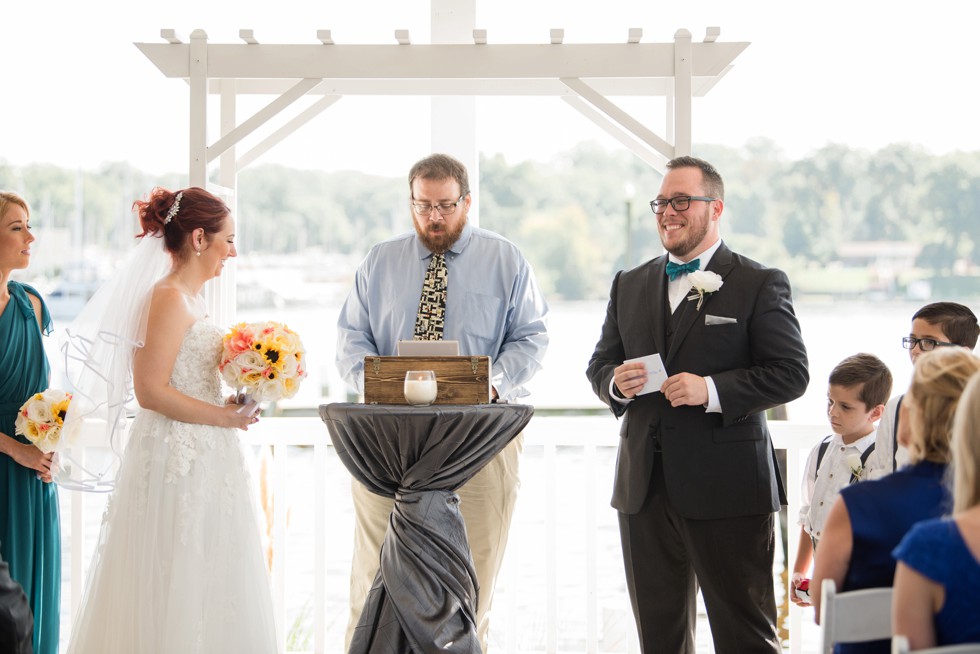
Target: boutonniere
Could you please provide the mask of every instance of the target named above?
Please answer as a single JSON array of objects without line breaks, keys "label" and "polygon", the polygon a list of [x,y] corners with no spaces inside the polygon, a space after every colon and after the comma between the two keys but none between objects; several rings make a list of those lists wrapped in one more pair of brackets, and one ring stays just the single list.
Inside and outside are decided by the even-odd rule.
[{"label": "boutonniere", "polygon": [[856,454],[851,454],[846,457],[846,461],[854,481],[860,480],[864,472],[864,467],[861,461],[861,455],[854,453]]},{"label": "boutonniere", "polygon": [[688,274],[688,278],[692,284],[692,293],[686,298],[690,301],[697,300],[696,310],[700,310],[705,296],[719,290],[723,284],[721,276],[716,273],[709,271],[700,270]]}]

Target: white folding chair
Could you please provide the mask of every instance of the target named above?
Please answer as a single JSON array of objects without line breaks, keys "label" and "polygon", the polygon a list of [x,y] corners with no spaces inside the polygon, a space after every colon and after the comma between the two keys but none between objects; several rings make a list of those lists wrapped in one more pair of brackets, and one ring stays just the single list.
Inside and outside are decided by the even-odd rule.
[{"label": "white folding chair", "polygon": [[[914,654],[980,654],[980,643],[950,645],[914,650]],[[892,639],[892,654],[910,654],[909,643],[907,638],[902,635],[895,635]]]},{"label": "white folding chair", "polygon": [[821,600],[820,615],[821,637],[820,654],[831,654],[836,643],[848,643],[887,639],[891,639],[891,601],[893,589],[891,587],[864,589],[838,593],[835,582],[830,579],[824,579],[821,588]]}]

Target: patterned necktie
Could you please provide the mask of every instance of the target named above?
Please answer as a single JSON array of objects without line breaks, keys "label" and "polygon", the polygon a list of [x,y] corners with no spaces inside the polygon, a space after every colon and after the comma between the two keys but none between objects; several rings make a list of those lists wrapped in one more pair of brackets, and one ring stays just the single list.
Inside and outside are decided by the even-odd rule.
[{"label": "patterned necktie", "polygon": [[695,259],[687,263],[679,264],[669,261],[668,262],[666,268],[666,272],[671,282],[681,275],[697,271],[700,267],[700,263],[699,259]]},{"label": "patterned necktie", "polygon": [[414,340],[442,340],[445,317],[448,274],[444,254],[433,254],[430,261],[423,284],[414,333]]}]

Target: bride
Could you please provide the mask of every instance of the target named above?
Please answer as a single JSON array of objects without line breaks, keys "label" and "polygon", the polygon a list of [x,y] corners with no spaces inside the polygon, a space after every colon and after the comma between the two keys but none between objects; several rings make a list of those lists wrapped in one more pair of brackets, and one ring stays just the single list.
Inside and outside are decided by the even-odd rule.
[{"label": "bride", "polygon": [[[68,649],[69,654],[275,653],[277,642],[270,591],[246,461],[235,429],[246,430],[256,419],[238,411],[238,405],[222,403],[218,369],[222,332],[209,322],[201,292],[205,282],[221,274],[226,259],[236,256],[234,226],[229,209],[219,198],[197,187],[174,193],[157,187],[146,201],[135,202],[143,230],[141,241],[111,289],[94,297],[90,306],[103,317],[81,314],[68,335],[85,354],[84,371],[106,368],[91,377],[101,381],[101,392],[82,378],[72,403],[74,412],[92,415],[101,407],[113,432],[124,417],[120,388],[128,389],[130,358],[133,390],[140,409],[132,424],[118,480],[108,505],[87,586]],[[160,276],[162,262],[171,263],[169,271]]]}]

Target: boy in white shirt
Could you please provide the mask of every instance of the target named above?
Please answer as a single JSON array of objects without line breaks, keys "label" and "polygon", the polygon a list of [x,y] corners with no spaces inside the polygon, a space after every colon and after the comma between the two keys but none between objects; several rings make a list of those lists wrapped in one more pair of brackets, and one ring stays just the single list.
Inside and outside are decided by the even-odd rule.
[{"label": "boy in white shirt", "polygon": [[829,377],[828,400],[828,417],[834,432],[813,448],[808,458],[802,487],[803,499],[799,520],[801,527],[798,551],[793,571],[791,600],[799,606],[809,606],[811,602],[797,594],[797,590],[805,591],[808,585],[806,578],[828,513],[839,491],[848,484],[864,479],[867,460],[875,448],[875,422],[881,418],[892,387],[892,376],[886,365],[874,355],[861,353],[846,358],[833,369]]},{"label": "boy in white shirt", "polygon": [[[966,306],[951,302],[935,302],[922,307],[913,316],[909,336],[902,338],[903,347],[908,350],[913,365],[921,354],[939,347],[958,346],[973,350],[977,343],[980,329],[976,315]],[[909,462],[908,450],[897,442],[903,394],[890,398],[877,428],[875,450],[868,463],[869,479],[877,479],[892,473]]]}]

